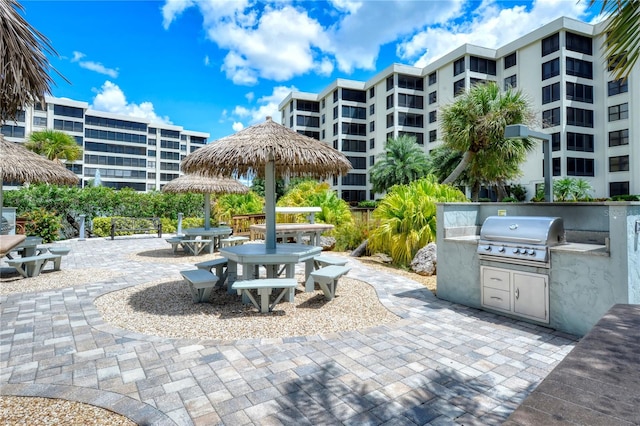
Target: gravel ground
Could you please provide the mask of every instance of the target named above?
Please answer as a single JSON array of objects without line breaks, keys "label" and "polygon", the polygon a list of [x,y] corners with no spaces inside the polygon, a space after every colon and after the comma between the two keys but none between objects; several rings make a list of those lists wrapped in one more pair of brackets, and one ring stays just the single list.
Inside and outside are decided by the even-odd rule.
[{"label": "gravel ground", "polygon": [[62,270],[58,271],[48,270],[44,271],[36,277],[25,279],[12,268],[1,268],[0,279],[0,295],[7,295],[15,293],[32,292],[39,292],[47,290],[58,289],[87,284],[93,282],[98,282],[110,279],[118,276],[122,274],[106,269],[86,269]]}]

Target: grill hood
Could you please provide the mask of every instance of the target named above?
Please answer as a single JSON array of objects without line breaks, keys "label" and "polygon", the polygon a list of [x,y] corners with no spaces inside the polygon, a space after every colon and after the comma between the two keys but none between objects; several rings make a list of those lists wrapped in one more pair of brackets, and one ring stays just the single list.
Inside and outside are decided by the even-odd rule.
[{"label": "grill hood", "polygon": [[566,243],[563,219],[559,217],[529,216],[489,216],[483,223],[480,234],[480,238],[481,242],[490,243],[499,243],[525,245],[545,246],[548,247]]}]

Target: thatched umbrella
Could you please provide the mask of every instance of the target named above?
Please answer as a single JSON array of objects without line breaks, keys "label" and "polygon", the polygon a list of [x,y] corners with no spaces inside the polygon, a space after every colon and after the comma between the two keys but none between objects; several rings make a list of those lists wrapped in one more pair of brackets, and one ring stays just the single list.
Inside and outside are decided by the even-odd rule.
[{"label": "thatched umbrella", "polygon": [[353,167],[345,155],[324,143],[296,132],[272,121],[270,116],[265,122],[247,128],[214,142],[191,153],[182,162],[182,170],[188,173],[210,176],[222,175],[227,176],[241,176],[252,175],[265,178],[266,249],[275,249],[275,177],[300,176],[308,176],[320,178],[344,174]]},{"label": "thatched umbrella", "polygon": [[163,186],[162,191],[172,193],[200,193],[204,194],[204,205],[205,229],[210,229],[210,194],[239,193],[247,193],[250,189],[241,183],[234,179],[220,177],[212,178],[195,175],[183,175],[171,181]]},{"label": "thatched umbrella", "polygon": [[0,217],[2,213],[2,189],[4,181],[10,182],[14,181],[34,183],[41,182],[60,184],[76,184],[80,178],[61,164],[47,159],[26,149],[22,144],[6,141],[0,133]]}]

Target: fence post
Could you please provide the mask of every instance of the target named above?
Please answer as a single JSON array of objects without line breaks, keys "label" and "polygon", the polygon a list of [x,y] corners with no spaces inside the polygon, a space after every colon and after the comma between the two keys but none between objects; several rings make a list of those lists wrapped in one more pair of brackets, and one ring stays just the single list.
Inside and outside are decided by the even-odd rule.
[{"label": "fence post", "polygon": [[80,222],[79,237],[79,241],[84,241],[85,239],[85,219],[86,215],[84,214],[80,214],[79,217]]},{"label": "fence post", "polygon": [[176,232],[177,235],[182,235],[182,227],[183,213],[178,213],[177,231]]}]

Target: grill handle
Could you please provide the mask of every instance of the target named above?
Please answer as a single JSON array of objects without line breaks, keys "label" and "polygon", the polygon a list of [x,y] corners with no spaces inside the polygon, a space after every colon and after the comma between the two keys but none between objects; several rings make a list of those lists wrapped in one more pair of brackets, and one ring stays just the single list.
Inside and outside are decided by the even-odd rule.
[{"label": "grill handle", "polygon": [[497,243],[501,242],[522,243],[538,244],[539,245],[544,243],[540,239],[526,238],[518,238],[508,237],[501,235],[494,235],[486,234],[482,236],[482,239],[488,239],[492,240]]}]

